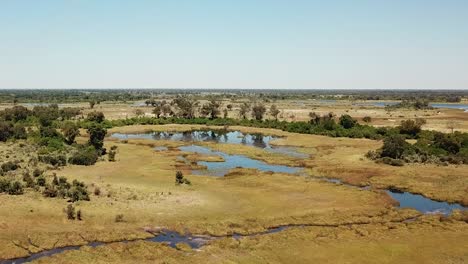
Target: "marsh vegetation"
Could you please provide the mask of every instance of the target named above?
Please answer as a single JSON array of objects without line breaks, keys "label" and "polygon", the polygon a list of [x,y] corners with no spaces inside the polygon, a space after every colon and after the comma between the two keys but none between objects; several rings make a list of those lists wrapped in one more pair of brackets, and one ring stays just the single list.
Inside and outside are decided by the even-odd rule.
[{"label": "marsh vegetation", "polygon": [[[468,136],[462,125],[443,131],[427,129],[439,111],[449,114],[461,124],[466,123],[467,114],[456,110],[439,110],[411,105],[415,100],[466,101],[464,92],[432,93],[423,98],[412,92],[373,94],[369,92],[344,93],[338,97],[335,93],[234,91],[230,93],[209,94],[205,91],[189,93],[167,92],[100,91],[95,93],[22,91],[13,96],[0,93],[0,98],[7,103],[0,111],[0,152],[2,156],[0,183],[0,258],[6,263],[32,261],[40,263],[81,263],[113,261],[120,262],[150,262],[155,259],[174,262],[200,262],[220,259],[237,262],[261,262],[267,259],[287,260],[297,255],[293,252],[320,252],[319,257],[305,253],[298,262],[328,259],[340,261],[328,248],[339,248],[347,259],[357,263],[368,261],[357,256],[364,246],[371,258],[393,261],[426,260],[425,254],[437,262],[464,260],[466,251],[462,242],[468,238],[467,190]],[[406,100],[397,107],[375,107],[368,111],[368,106],[351,106],[354,100],[380,100]],[[375,125],[383,120],[380,115],[406,112],[427,114],[404,115],[397,124]],[[378,247],[382,245],[389,249],[415,248],[392,255]],[[316,100],[333,100],[333,104],[320,102],[311,107],[307,104]],[[413,254],[417,248],[423,248],[424,254]],[[299,100],[305,101],[304,105],[295,104]],[[127,116],[117,115],[123,110]],[[204,251],[193,251],[200,246]],[[129,255],[128,250],[139,253]]]}]

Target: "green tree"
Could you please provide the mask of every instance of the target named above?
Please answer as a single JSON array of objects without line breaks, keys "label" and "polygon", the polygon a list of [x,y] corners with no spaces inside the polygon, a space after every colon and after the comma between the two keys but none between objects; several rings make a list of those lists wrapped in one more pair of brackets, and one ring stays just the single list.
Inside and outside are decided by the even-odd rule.
[{"label": "green tree", "polygon": [[102,155],[104,151],[103,150],[104,139],[107,133],[107,131],[102,125],[95,123],[89,127],[87,131],[90,137],[88,143],[96,149],[96,151]]},{"label": "green tree", "polygon": [[105,117],[103,113],[102,112],[94,111],[89,113],[88,114],[87,119],[88,121],[93,122],[102,123],[105,119]]},{"label": "green tree", "polygon": [[400,135],[393,135],[384,139],[384,144],[382,148],[382,151],[381,156],[384,157],[389,157],[395,159],[399,159],[403,157],[404,152],[410,148],[411,146],[410,144],[406,142],[404,137]]},{"label": "green tree", "polygon": [[354,119],[349,115],[342,115],[339,120],[340,125],[344,128],[347,129],[349,129],[355,126],[357,122],[355,119]]},{"label": "green tree", "polygon": [[76,136],[77,136],[80,134],[78,126],[73,122],[69,121],[66,121],[62,126],[62,131],[65,138],[65,142],[70,145],[74,143],[75,141]]}]

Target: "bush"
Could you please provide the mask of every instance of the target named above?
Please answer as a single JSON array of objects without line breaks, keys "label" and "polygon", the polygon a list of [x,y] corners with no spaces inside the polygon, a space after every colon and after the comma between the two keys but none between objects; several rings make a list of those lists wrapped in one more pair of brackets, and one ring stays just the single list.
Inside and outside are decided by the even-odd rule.
[{"label": "bush", "polygon": [[46,185],[46,186],[42,194],[43,194],[44,197],[47,197],[52,198],[57,197],[58,193],[58,192],[54,185]]},{"label": "bush", "polygon": [[72,204],[70,204],[66,207],[65,211],[68,220],[75,220],[76,217],[75,208]]},{"label": "bush", "polygon": [[42,163],[50,164],[54,166],[65,166],[67,163],[65,155],[57,154],[48,154],[44,155],[39,155],[38,157],[39,161],[44,162]]},{"label": "bush", "polygon": [[176,181],[175,179],[176,185],[179,185],[184,184],[191,185],[191,183],[188,179],[184,178],[184,176],[182,172],[181,171],[177,171],[176,174]]},{"label": "bush", "polygon": [[387,157],[395,159],[399,159],[403,156],[404,152],[411,148],[411,145],[405,141],[404,137],[400,135],[395,135],[389,137],[384,140],[384,144],[382,148],[381,157]]},{"label": "bush", "polygon": [[17,164],[18,163],[12,161],[8,161],[8,162],[2,164],[1,167],[2,171],[5,172],[17,170],[17,169],[21,167]]},{"label": "bush", "polygon": [[46,181],[45,177],[41,175],[42,176],[37,177],[36,182],[36,183],[38,186],[42,186],[42,187],[46,185]]},{"label": "bush", "polygon": [[358,122],[349,115],[342,115],[339,120],[340,125],[344,128],[347,129],[353,128],[356,124]]},{"label": "bush", "polygon": [[4,178],[0,178],[0,193],[8,193],[10,186],[10,180]]},{"label": "bush", "polygon": [[108,160],[111,162],[115,162],[116,158],[115,160],[115,157],[117,153],[117,146],[112,146],[108,154]]},{"label": "bush", "polygon": [[87,166],[92,165],[96,163],[98,159],[98,155],[93,147],[89,147],[80,149],[69,158],[68,162],[72,164],[79,165],[83,165]]},{"label": "bush", "polygon": [[11,182],[8,190],[8,194],[13,195],[20,195],[24,193],[23,186],[19,181],[14,181],[12,182]]},{"label": "bush", "polygon": [[68,191],[67,196],[70,198],[71,202],[74,202],[82,200],[88,201],[90,200],[88,192],[86,187],[85,184],[76,180],[74,180],[72,185],[70,189]]}]

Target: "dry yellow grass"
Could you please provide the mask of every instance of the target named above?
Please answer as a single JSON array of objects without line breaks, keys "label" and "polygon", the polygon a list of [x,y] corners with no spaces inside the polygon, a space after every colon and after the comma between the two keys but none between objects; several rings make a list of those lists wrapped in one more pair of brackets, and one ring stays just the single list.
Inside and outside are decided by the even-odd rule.
[{"label": "dry yellow grass", "polygon": [[51,258],[44,258],[34,263],[172,263],[317,263],[461,263],[465,263],[468,259],[467,247],[468,235],[467,225],[459,222],[449,223],[442,223],[435,219],[429,219],[424,222],[403,224],[397,223],[383,225],[379,224],[331,228],[323,227],[311,227],[290,229],[279,233],[240,239],[239,241],[229,238],[218,240],[198,251],[181,251],[160,244],[148,242],[117,243],[95,248],[86,247],[78,251],[72,251],[57,255]]}]

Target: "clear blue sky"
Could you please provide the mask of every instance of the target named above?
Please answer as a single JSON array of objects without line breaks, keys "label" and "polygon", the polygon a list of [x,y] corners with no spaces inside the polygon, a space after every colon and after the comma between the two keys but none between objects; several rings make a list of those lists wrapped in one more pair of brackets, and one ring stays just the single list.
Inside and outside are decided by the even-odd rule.
[{"label": "clear blue sky", "polygon": [[300,0],[165,0],[0,0],[0,88],[183,88],[188,87],[207,88],[393,88],[468,89],[468,0],[332,0],[328,1]]}]

